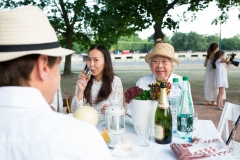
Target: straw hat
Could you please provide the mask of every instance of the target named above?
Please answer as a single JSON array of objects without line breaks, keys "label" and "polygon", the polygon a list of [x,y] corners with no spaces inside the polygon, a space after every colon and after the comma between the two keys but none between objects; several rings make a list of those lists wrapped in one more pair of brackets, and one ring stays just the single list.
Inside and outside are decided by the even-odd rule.
[{"label": "straw hat", "polygon": [[41,54],[45,55],[58,57],[59,56],[65,56],[73,53],[74,51],[67,49],[61,48],[58,41],[56,34],[48,19],[44,13],[41,9],[35,6],[28,6],[17,9],[5,11],[3,10],[0,11],[0,61],[6,61],[10,60],[27,55],[32,54]]},{"label": "straw hat", "polygon": [[145,60],[148,64],[150,60],[151,59],[155,56],[161,56],[169,58],[174,61],[178,64],[180,63],[175,57],[175,52],[173,46],[169,44],[165,43],[163,43],[161,39],[157,39],[156,43],[154,47],[150,53],[145,56]]}]

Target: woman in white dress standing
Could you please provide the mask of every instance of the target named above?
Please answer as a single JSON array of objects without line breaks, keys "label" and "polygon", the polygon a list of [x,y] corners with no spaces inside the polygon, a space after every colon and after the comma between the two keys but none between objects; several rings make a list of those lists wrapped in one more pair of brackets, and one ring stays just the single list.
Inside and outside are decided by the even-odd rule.
[{"label": "woman in white dress standing", "polygon": [[109,98],[117,98],[120,100],[119,105],[123,106],[123,91],[122,82],[120,78],[114,75],[110,54],[106,47],[102,45],[95,45],[89,49],[85,69],[88,67],[91,71],[93,75],[85,77],[86,72],[85,70],[80,74],[77,83],[75,91],[75,95],[72,100],[71,108],[71,112],[75,112],[76,109],[83,106],[91,106],[103,114],[106,108],[109,104]]},{"label": "woman in white dress standing", "polygon": [[211,43],[208,49],[206,59],[205,57],[204,67],[206,67],[204,79],[204,105],[216,105],[217,97],[218,93],[218,89],[215,88],[216,70],[213,69],[211,64],[215,54],[219,49],[219,47],[217,43]]},{"label": "woman in white dress standing", "polygon": [[228,56],[224,61],[224,54],[226,54],[222,51],[220,50],[215,53],[214,60],[212,61],[212,65],[213,69],[216,69],[216,88],[220,89],[217,97],[217,104],[216,109],[219,110],[223,110],[223,96],[225,92],[225,88],[228,88],[227,70],[228,63],[230,59],[231,56]]}]

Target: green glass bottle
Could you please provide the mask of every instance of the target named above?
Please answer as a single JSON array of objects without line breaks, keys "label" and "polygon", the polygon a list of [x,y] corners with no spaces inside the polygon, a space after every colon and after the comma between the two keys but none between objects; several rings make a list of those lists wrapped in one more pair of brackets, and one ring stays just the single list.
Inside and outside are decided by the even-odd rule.
[{"label": "green glass bottle", "polygon": [[167,95],[166,83],[165,82],[161,82],[160,86],[161,88],[161,92],[160,96],[155,114],[155,142],[159,144],[168,144],[172,142],[172,117],[170,109],[170,107]]}]

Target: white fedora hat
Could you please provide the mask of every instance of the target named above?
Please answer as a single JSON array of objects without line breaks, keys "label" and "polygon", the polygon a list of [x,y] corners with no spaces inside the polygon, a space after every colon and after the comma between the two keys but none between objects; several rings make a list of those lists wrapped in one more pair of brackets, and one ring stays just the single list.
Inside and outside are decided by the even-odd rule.
[{"label": "white fedora hat", "polygon": [[145,56],[145,60],[148,64],[150,60],[155,56],[161,56],[169,58],[177,63],[178,66],[179,62],[178,59],[175,58],[175,52],[173,46],[167,43],[163,43],[161,39],[158,39],[157,42],[151,52]]},{"label": "white fedora hat", "polygon": [[35,6],[22,7],[22,8],[5,11],[3,10],[0,11],[0,61],[6,61],[10,60],[27,55],[34,54],[40,54],[57,57],[60,56],[65,56],[74,53],[74,50],[65,49],[60,47],[55,31],[51,25],[48,19],[44,13],[41,9]]}]

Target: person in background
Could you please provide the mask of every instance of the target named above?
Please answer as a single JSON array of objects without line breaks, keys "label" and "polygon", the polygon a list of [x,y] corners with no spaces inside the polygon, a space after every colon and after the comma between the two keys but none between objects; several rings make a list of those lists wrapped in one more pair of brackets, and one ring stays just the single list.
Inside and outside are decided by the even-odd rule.
[{"label": "person in background", "polygon": [[215,53],[214,58],[212,62],[212,68],[215,69],[216,69],[216,80],[215,78],[216,83],[215,87],[220,90],[219,91],[217,98],[217,104],[216,109],[219,110],[223,110],[223,96],[225,92],[225,88],[229,88],[228,87],[227,70],[231,56],[228,56],[225,60],[224,58],[224,54],[226,54],[222,51],[220,50]]},{"label": "person in background", "polygon": [[[123,89],[121,79],[115,75],[113,69],[110,54],[106,47],[102,45],[95,45],[90,48],[88,52],[88,56],[86,62],[85,70],[79,75],[75,91],[75,95],[72,100],[71,111],[74,112],[78,108],[86,105],[91,106],[102,113],[105,113],[105,110],[109,103],[110,98],[115,98],[119,99],[119,105],[123,106]],[[89,68],[92,73],[91,76],[85,76],[86,72],[86,68]]]},{"label": "person in background", "polygon": [[[215,53],[219,50],[219,47],[217,43],[211,43],[208,49],[206,59],[205,57],[204,67],[206,67],[204,78],[204,105],[216,105],[217,98],[219,90],[214,86],[216,86],[215,82],[216,76],[216,70],[213,69],[211,64],[214,58]],[[225,100],[226,96],[225,93],[223,97]]]},{"label": "person in background", "polygon": [[52,110],[57,112],[59,113],[63,113],[63,102],[61,90],[61,87],[60,84],[55,94],[54,93],[54,97],[53,101],[50,105],[50,106]]},{"label": "person in background", "polygon": [[[149,54],[146,54],[145,59],[145,60],[149,65],[152,73],[143,77],[140,78],[136,83],[136,85],[144,90],[148,90],[150,89],[148,86],[149,84],[156,83],[157,80],[162,80],[160,81],[166,80],[172,84],[173,80],[173,78],[178,78],[179,80],[180,85],[181,85],[183,81],[181,76],[178,75],[173,73],[175,68],[179,63],[179,62],[175,57],[175,52],[173,46],[167,43],[163,43],[162,39],[157,39],[154,47]],[[130,105],[127,105],[127,114],[131,115],[131,109]],[[190,85],[189,83],[189,88],[191,93]]]},{"label": "person in background", "polygon": [[53,112],[49,106],[52,102],[55,94],[60,84],[60,64],[62,57],[73,53],[72,50],[65,49],[60,47],[56,34],[47,17],[41,9],[35,6],[27,6],[16,9],[0,11],[0,103],[0,155],[2,160],[41,160],[58,159],[65,160],[69,159],[74,160],[80,160],[113,159],[106,144],[96,127],[86,122],[81,121],[72,117]]}]

